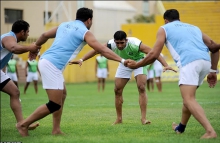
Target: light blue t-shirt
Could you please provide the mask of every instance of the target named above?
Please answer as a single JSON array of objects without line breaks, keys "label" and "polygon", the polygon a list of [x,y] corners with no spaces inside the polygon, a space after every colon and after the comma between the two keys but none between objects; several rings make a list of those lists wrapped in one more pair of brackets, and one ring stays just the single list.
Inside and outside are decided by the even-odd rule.
[{"label": "light blue t-shirt", "polygon": [[165,30],[166,36],[166,45],[178,67],[182,67],[191,62],[202,59],[208,61],[210,61],[209,51],[208,47],[204,44],[201,30],[196,26],[181,22],[177,20],[169,23],[161,27]]},{"label": "light blue t-shirt", "polygon": [[0,64],[0,68],[3,69],[7,64],[11,58],[11,56],[14,54],[2,46],[2,39],[5,37],[9,36],[13,36],[16,40],[17,42],[17,40],[16,36],[14,32],[11,31],[5,34],[1,35],[1,41],[0,54],[1,52],[0,59],[1,57]]},{"label": "light blue t-shirt", "polygon": [[57,30],[55,39],[53,43],[49,49],[41,56],[41,59],[46,59],[56,66],[59,69],[63,71],[66,66],[68,63],[70,61],[77,56],[77,55],[82,49],[86,44],[85,40],[84,42],[84,37],[86,33],[88,30],[84,23],[82,21],[76,20],[75,21],[65,22],[60,24]]}]

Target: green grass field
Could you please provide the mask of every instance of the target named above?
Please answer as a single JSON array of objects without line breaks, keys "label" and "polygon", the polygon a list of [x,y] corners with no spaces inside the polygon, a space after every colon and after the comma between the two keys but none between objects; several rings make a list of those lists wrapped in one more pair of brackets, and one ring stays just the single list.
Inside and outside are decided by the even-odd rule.
[{"label": "green grass field", "polygon": [[[50,115],[40,120],[40,125],[35,131],[29,131],[30,136],[25,138],[21,137],[15,127],[15,118],[9,106],[9,97],[3,93],[1,93],[1,141],[19,141],[23,143],[106,143],[185,143],[195,143],[199,142],[204,143],[220,143],[220,83],[213,89],[209,88],[206,82],[197,90],[197,101],[201,104],[205,111],[208,118],[215,129],[219,137],[217,139],[203,140],[199,139],[205,132],[202,126],[192,117],[191,118],[187,126],[185,133],[180,135],[175,134],[171,127],[172,122],[176,122],[179,123],[181,115],[182,100],[180,94],[177,82],[165,83],[163,85],[163,92],[158,94],[156,87],[154,92],[147,92],[148,96],[148,108],[147,115],[148,119],[152,121],[152,125],[142,125],[140,121],[140,110],[138,102],[138,93],[135,82],[129,82],[125,88],[124,92],[123,117],[123,124],[117,125],[112,125],[116,118],[116,114],[114,104],[114,82],[106,82],[106,89],[104,93],[98,93],[96,83],[67,84],[67,98],[64,107],[64,112],[62,117],[61,126],[62,131],[67,134],[58,136],[51,135],[52,125],[52,116]],[[31,114],[39,105],[49,102],[47,96],[41,85],[39,85],[39,93],[36,95],[32,84],[28,89],[26,95],[23,94],[23,85],[20,85],[23,114],[25,118]]]}]

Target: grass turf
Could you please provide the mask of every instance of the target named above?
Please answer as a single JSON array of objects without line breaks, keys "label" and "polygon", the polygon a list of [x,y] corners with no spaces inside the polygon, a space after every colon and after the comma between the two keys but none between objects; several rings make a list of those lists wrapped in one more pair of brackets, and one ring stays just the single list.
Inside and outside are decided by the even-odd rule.
[{"label": "grass turf", "polygon": [[[175,134],[171,127],[172,122],[180,122],[182,101],[177,82],[170,82],[163,83],[163,92],[158,94],[156,87],[154,92],[147,92],[148,98],[148,103],[147,118],[152,122],[151,125],[142,125],[140,119],[140,110],[138,102],[138,93],[135,82],[128,82],[128,83],[124,90],[123,119],[123,124],[111,126],[116,118],[114,103],[114,82],[107,82],[105,91],[100,93],[97,92],[97,83],[67,84],[67,96],[64,107],[64,110],[61,123],[61,128],[65,135],[55,136],[51,135],[52,125],[52,116],[50,115],[40,120],[39,119],[40,125],[35,131],[29,131],[30,136],[25,138],[21,137],[15,127],[15,118],[10,108],[8,96],[1,92],[1,141],[15,141],[25,143],[78,143],[144,143],[170,143],[174,142],[183,143],[187,142],[188,143],[202,142],[219,143],[220,141],[220,136],[216,139],[203,140],[199,139],[205,132],[202,126],[192,117],[190,119],[185,132],[180,135]],[[197,90],[197,101],[201,104],[205,111],[208,118],[215,129],[218,135],[220,135],[220,83],[215,88],[211,89],[208,86],[206,82]],[[42,85],[39,85],[39,93],[35,94],[33,86],[31,84],[24,96],[23,91],[23,85],[20,86],[23,114],[25,118],[29,115],[39,106],[48,102],[48,99],[45,90],[42,89]]]}]

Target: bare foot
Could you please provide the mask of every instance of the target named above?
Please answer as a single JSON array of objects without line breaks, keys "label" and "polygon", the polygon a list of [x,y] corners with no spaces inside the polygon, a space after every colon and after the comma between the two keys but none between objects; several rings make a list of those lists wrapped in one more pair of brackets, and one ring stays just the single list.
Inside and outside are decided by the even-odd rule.
[{"label": "bare foot", "polygon": [[142,122],[143,125],[151,124],[151,121],[147,120],[143,121]]},{"label": "bare foot", "polygon": [[28,128],[26,127],[21,126],[18,122],[16,125],[16,127],[22,137],[29,136],[28,132]]},{"label": "bare foot", "polygon": [[59,130],[60,131],[52,131],[52,135],[65,135],[65,133],[63,133],[63,132]]},{"label": "bare foot", "polygon": [[177,125],[174,121],[172,124],[172,128],[177,134],[181,134],[181,132],[177,131],[175,131],[175,130],[178,125],[178,123]]},{"label": "bare foot", "polygon": [[39,126],[39,122],[35,123],[34,125],[34,123],[29,126],[28,129],[29,130],[34,130],[35,129]]},{"label": "bare foot", "polygon": [[111,125],[121,124],[122,122],[122,120],[117,120]]},{"label": "bare foot", "polygon": [[210,133],[206,133],[199,139],[206,139],[217,138],[217,136],[216,132],[212,132]]}]

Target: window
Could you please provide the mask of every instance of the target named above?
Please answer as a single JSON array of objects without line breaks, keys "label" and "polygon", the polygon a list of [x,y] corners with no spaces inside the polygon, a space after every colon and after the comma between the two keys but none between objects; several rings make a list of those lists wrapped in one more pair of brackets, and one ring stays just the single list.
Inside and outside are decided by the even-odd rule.
[{"label": "window", "polygon": [[18,20],[21,19],[23,19],[23,10],[11,9],[5,9],[5,23],[13,23]]},{"label": "window", "polygon": [[144,16],[148,16],[149,14],[149,4],[148,0],[143,0],[143,14]]},{"label": "window", "polygon": [[[46,22],[45,17],[46,19],[46,12],[44,12],[43,16],[44,14],[44,26]],[[51,16],[51,12],[47,12],[48,20]],[[50,21],[49,21],[47,22],[52,22]]]}]

